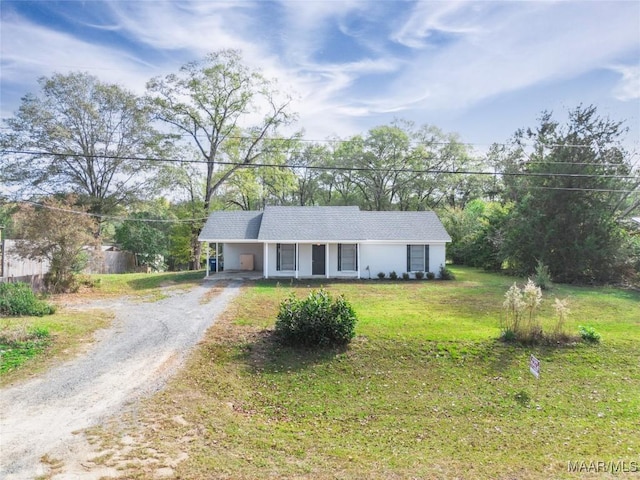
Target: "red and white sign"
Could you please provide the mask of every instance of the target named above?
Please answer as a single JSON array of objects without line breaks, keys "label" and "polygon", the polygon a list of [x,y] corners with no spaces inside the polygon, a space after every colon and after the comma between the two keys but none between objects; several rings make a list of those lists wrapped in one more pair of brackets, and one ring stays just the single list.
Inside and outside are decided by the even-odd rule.
[{"label": "red and white sign", "polygon": [[537,378],[539,378],[540,372],[540,362],[535,356],[531,355],[529,363],[530,372]]}]

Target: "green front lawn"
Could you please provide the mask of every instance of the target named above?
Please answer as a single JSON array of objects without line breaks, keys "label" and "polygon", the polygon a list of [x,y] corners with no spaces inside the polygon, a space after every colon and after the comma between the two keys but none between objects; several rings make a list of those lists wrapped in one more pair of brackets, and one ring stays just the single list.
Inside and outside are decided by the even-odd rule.
[{"label": "green front lawn", "polygon": [[[492,478],[576,478],[577,473],[568,473],[568,462],[640,461],[640,294],[615,289],[557,286],[545,296],[544,323],[551,323],[553,296],[568,297],[572,312],[566,328],[576,334],[578,325],[593,325],[602,335],[601,345],[580,344],[562,347],[518,347],[497,342],[503,295],[514,279],[456,267],[457,281],[373,281],[329,283],[326,287],[332,294],[346,294],[360,318],[355,341],[346,349],[314,353],[279,347],[269,338],[279,303],[293,289],[300,297],[319,284],[262,281],[248,287],[222,320],[212,327],[183,372],[166,390],[150,401],[144,417],[137,416],[131,427],[139,441],[138,458],[189,455],[175,470],[181,478]],[[124,471],[132,478],[151,478],[154,471],[147,466],[133,467],[130,461]],[[527,370],[531,353],[541,360],[541,378],[537,381]]]}]

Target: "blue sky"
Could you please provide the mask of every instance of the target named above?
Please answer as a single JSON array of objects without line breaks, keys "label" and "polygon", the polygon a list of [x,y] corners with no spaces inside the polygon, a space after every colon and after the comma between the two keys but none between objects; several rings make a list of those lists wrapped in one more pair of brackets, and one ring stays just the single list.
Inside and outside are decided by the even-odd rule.
[{"label": "blue sky", "polygon": [[306,138],[322,140],[333,134],[345,138],[398,118],[437,126],[448,132],[455,132],[482,152],[492,142],[504,142],[517,128],[535,126],[541,110],[553,110],[559,119],[578,104],[595,104],[602,115],[625,121],[630,130],[627,143],[631,150],[640,151],[640,1],[465,2],[359,1],[247,1],[225,2],[203,1],[1,1],[1,116],[9,117],[27,92],[37,92],[37,78],[57,72],[87,71],[106,81],[119,83],[138,93],[144,93],[145,84],[151,77],[176,72],[182,64],[223,48],[240,48],[246,63],[262,70],[267,77],[277,78],[281,88],[296,94],[297,128],[304,128]]}]

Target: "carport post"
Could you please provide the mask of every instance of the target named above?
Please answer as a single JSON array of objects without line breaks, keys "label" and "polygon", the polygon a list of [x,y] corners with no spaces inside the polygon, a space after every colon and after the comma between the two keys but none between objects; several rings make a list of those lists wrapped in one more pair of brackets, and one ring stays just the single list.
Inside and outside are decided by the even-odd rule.
[{"label": "carport post", "polygon": [[325,243],[325,275],[328,280],[329,277],[329,264],[330,266],[329,259],[329,242]]},{"label": "carport post", "polygon": [[209,261],[210,255],[210,246],[209,242],[206,242],[206,277],[209,277],[210,271],[210,265]]},{"label": "carport post", "polygon": [[263,271],[265,279],[269,279],[269,272],[268,251],[268,244],[266,241],[263,245],[264,254]]},{"label": "carport post", "polygon": [[216,242],[215,250],[216,260],[216,273],[220,272],[219,271],[219,244],[220,243]]}]

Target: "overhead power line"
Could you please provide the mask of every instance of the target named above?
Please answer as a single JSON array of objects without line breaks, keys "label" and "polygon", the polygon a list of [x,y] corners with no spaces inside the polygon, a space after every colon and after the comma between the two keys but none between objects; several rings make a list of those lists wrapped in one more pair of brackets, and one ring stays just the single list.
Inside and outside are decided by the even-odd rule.
[{"label": "overhead power line", "polygon": [[[637,179],[638,175],[618,175],[583,173],[537,172],[512,172],[482,171],[451,169],[382,168],[378,167],[343,166],[321,165],[286,164],[264,163],[259,164],[216,160],[214,164],[243,168],[263,168],[300,169],[334,171],[367,171],[420,174],[447,174],[470,175],[530,177],[559,177],[582,178],[623,179]],[[70,153],[54,153],[38,151],[14,150],[4,150],[3,153],[39,156],[49,156],[69,158],[86,158],[169,163],[192,164],[208,164],[206,160],[191,160],[150,157],[142,157],[107,155],[89,155]]]},{"label": "overhead power line", "polygon": [[[188,219],[161,219],[139,218],[124,217],[120,216],[102,215],[76,210],[62,208],[44,204],[30,200],[17,200],[17,203],[24,203],[55,211],[60,211],[81,216],[87,216],[114,221],[129,222],[156,223],[187,224],[197,222],[203,222],[207,220],[207,217]],[[572,188],[573,187],[532,187],[530,188],[545,190],[560,190],[572,192],[584,191],[588,191],[610,193],[633,193],[640,194],[640,192],[627,190],[607,189]]]},{"label": "overhead power line", "polygon": [[[361,141],[366,142],[366,138],[356,135],[351,138],[342,139],[340,138],[327,138],[323,139],[313,138],[289,137],[265,137],[262,142],[284,143],[293,142],[320,144],[347,144],[356,142],[354,137],[358,137]],[[511,142],[467,142],[452,140],[440,141],[418,140],[409,140],[412,145],[443,146],[457,145],[469,147],[488,147],[492,146],[511,147],[516,145]],[[519,147],[531,148],[536,147],[549,148],[573,148],[578,149],[591,148],[593,144],[559,144],[551,143],[543,144],[522,142],[517,145]],[[194,138],[200,140],[209,140],[210,138],[206,133],[194,134],[184,132],[176,133],[162,132],[161,135],[172,138]],[[254,141],[255,137],[243,135],[230,135],[225,138],[232,140],[245,140]],[[11,127],[0,127],[0,130],[12,131]]]},{"label": "overhead power line", "polygon": [[539,190],[551,190],[566,191],[573,192],[571,191],[592,192],[617,193],[634,193],[640,196],[640,190],[611,189],[601,188],[592,188],[570,187],[557,187],[535,186],[528,186],[527,188]]},{"label": "overhead power line", "polygon": [[138,221],[146,223],[182,223],[187,224],[202,221],[206,221],[206,217],[189,219],[162,219],[140,218],[136,218],[116,216],[96,214],[79,210],[69,209],[48,205],[30,200],[21,199],[23,200],[17,200],[17,203],[24,203],[55,211],[59,211],[79,215],[89,216],[91,217],[116,221]]}]

